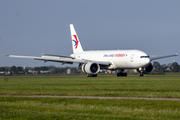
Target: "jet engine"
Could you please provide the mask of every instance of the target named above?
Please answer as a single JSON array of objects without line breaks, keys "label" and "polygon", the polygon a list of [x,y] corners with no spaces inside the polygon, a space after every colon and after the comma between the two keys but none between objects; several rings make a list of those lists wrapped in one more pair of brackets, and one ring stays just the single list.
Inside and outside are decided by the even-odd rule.
[{"label": "jet engine", "polygon": [[147,67],[146,66],[144,71],[146,75],[147,74],[151,73],[153,69],[153,65],[150,63]]},{"label": "jet engine", "polygon": [[137,69],[138,72],[143,71],[144,74],[148,74],[152,72],[153,68],[153,65],[151,63],[147,66],[142,68]]},{"label": "jet engine", "polygon": [[83,64],[81,69],[84,73],[89,74],[96,74],[100,71],[100,67],[99,64],[92,62],[87,62],[89,63],[85,63]]}]

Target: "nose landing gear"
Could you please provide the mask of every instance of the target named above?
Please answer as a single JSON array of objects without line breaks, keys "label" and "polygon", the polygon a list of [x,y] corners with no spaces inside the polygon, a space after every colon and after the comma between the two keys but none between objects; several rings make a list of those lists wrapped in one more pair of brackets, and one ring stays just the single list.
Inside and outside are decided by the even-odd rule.
[{"label": "nose landing gear", "polygon": [[144,75],[144,69],[143,68],[140,68],[136,70],[139,72],[139,77],[143,77]]},{"label": "nose landing gear", "polygon": [[143,71],[139,71],[139,77],[143,77],[144,75]]}]

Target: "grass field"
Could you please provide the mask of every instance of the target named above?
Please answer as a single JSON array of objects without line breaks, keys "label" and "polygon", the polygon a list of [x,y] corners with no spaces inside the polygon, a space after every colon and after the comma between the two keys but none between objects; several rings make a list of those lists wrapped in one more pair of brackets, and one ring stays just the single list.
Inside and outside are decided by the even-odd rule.
[{"label": "grass field", "polygon": [[[180,119],[180,101],[156,100],[147,100],[113,99],[92,99],[70,98],[46,98],[8,97],[0,97],[0,119],[43,119],[72,119],[76,120],[95,119],[108,119],[106,120],[115,119],[140,120],[149,119],[168,119],[166,120],[175,119]],[[137,97],[176,98],[180,98],[180,77],[116,77],[106,76],[108,77],[86,78],[21,78],[20,79],[18,75],[18,79],[12,78],[4,77],[4,79],[0,79],[0,95],[65,95],[98,96],[126,96]]]},{"label": "grass field", "polygon": [[125,97],[129,96],[134,97],[153,97],[174,98],[180,98],[180,77],[117,77],[98,77],[96,78],[30,78],[12,79],[8,78],[0,79],[0,95],[70,95],[91,96],[114,96]]},{"label": "grass field", "polygon": [[110,120],[114,119],[119,120],[119,119],[128,120],[138,120],[161,119],[165,120],[180,119],[180,101],[170,101],[136,100],[118,100],[114,99],[110,100],[95,99],[63,98],[24,98],[4,97],[0,97],[0,119],[18,119],[16,120],[23,119],[57,119],[61,120],[65,119],[82,120],[99,120],[101,119],[106,120]]}]

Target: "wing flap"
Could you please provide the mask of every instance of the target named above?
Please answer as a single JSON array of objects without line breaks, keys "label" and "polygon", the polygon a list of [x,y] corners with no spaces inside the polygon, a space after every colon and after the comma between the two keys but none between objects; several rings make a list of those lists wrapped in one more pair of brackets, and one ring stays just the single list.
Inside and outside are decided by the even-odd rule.
[{"label": "wing flap", "polygon": [[50,56],[61,57],[68,58],[72,58],[74,57],[66,56],[59,55],[49,54],[44,54],[43,55]]},{"label": "wing flap", "polygon": [[40,57],[38,58],[33,58],[36,60],[40,60],[45,62],[49,61],[52,62],[59,62],[64,64],[68,64],[79,63],[85,63],[85,61],[84,60],[80,60],[65,58],[55,58],[57,59],[53,58],[49,58],[45,57],[47,58]]}]

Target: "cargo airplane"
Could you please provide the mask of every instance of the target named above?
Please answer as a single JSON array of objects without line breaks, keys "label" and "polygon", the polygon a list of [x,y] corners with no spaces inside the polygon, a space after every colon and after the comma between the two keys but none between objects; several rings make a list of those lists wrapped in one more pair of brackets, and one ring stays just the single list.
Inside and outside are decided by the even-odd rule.
[{"label": "cargo airplane", "polygon": [[9,55],[8,54],[9,57],[24,58],[31,58],[35,60],[40,60],[45,62],[49,61],[54,62],[59,62],[63,64],[70,64],[77,63],[79,64],[78,68],[84,73],[87,74],[87,77],[97,77],[97,75],[101,69],[112,70],[118,70],[117,76],[127,76],[127,73],[124,72],[124,69],[135,69],[139,72],[139,76],[143,76],[145,74],[151,73],[153,69],[153,65],[152,65],[151,61],[163,58],[177,56],[179,55],[177,53],[175,54],[157,57],[151,57],[144,52],[139,50],[105,50],[99,51],[101,50],[95,51],[84,51],[74,28],[73,24],[70,24],[70,29],[72,41],[73,54],[69,56],[65,56],[49,54],[44,54],[40,57],[29,56]]}]

